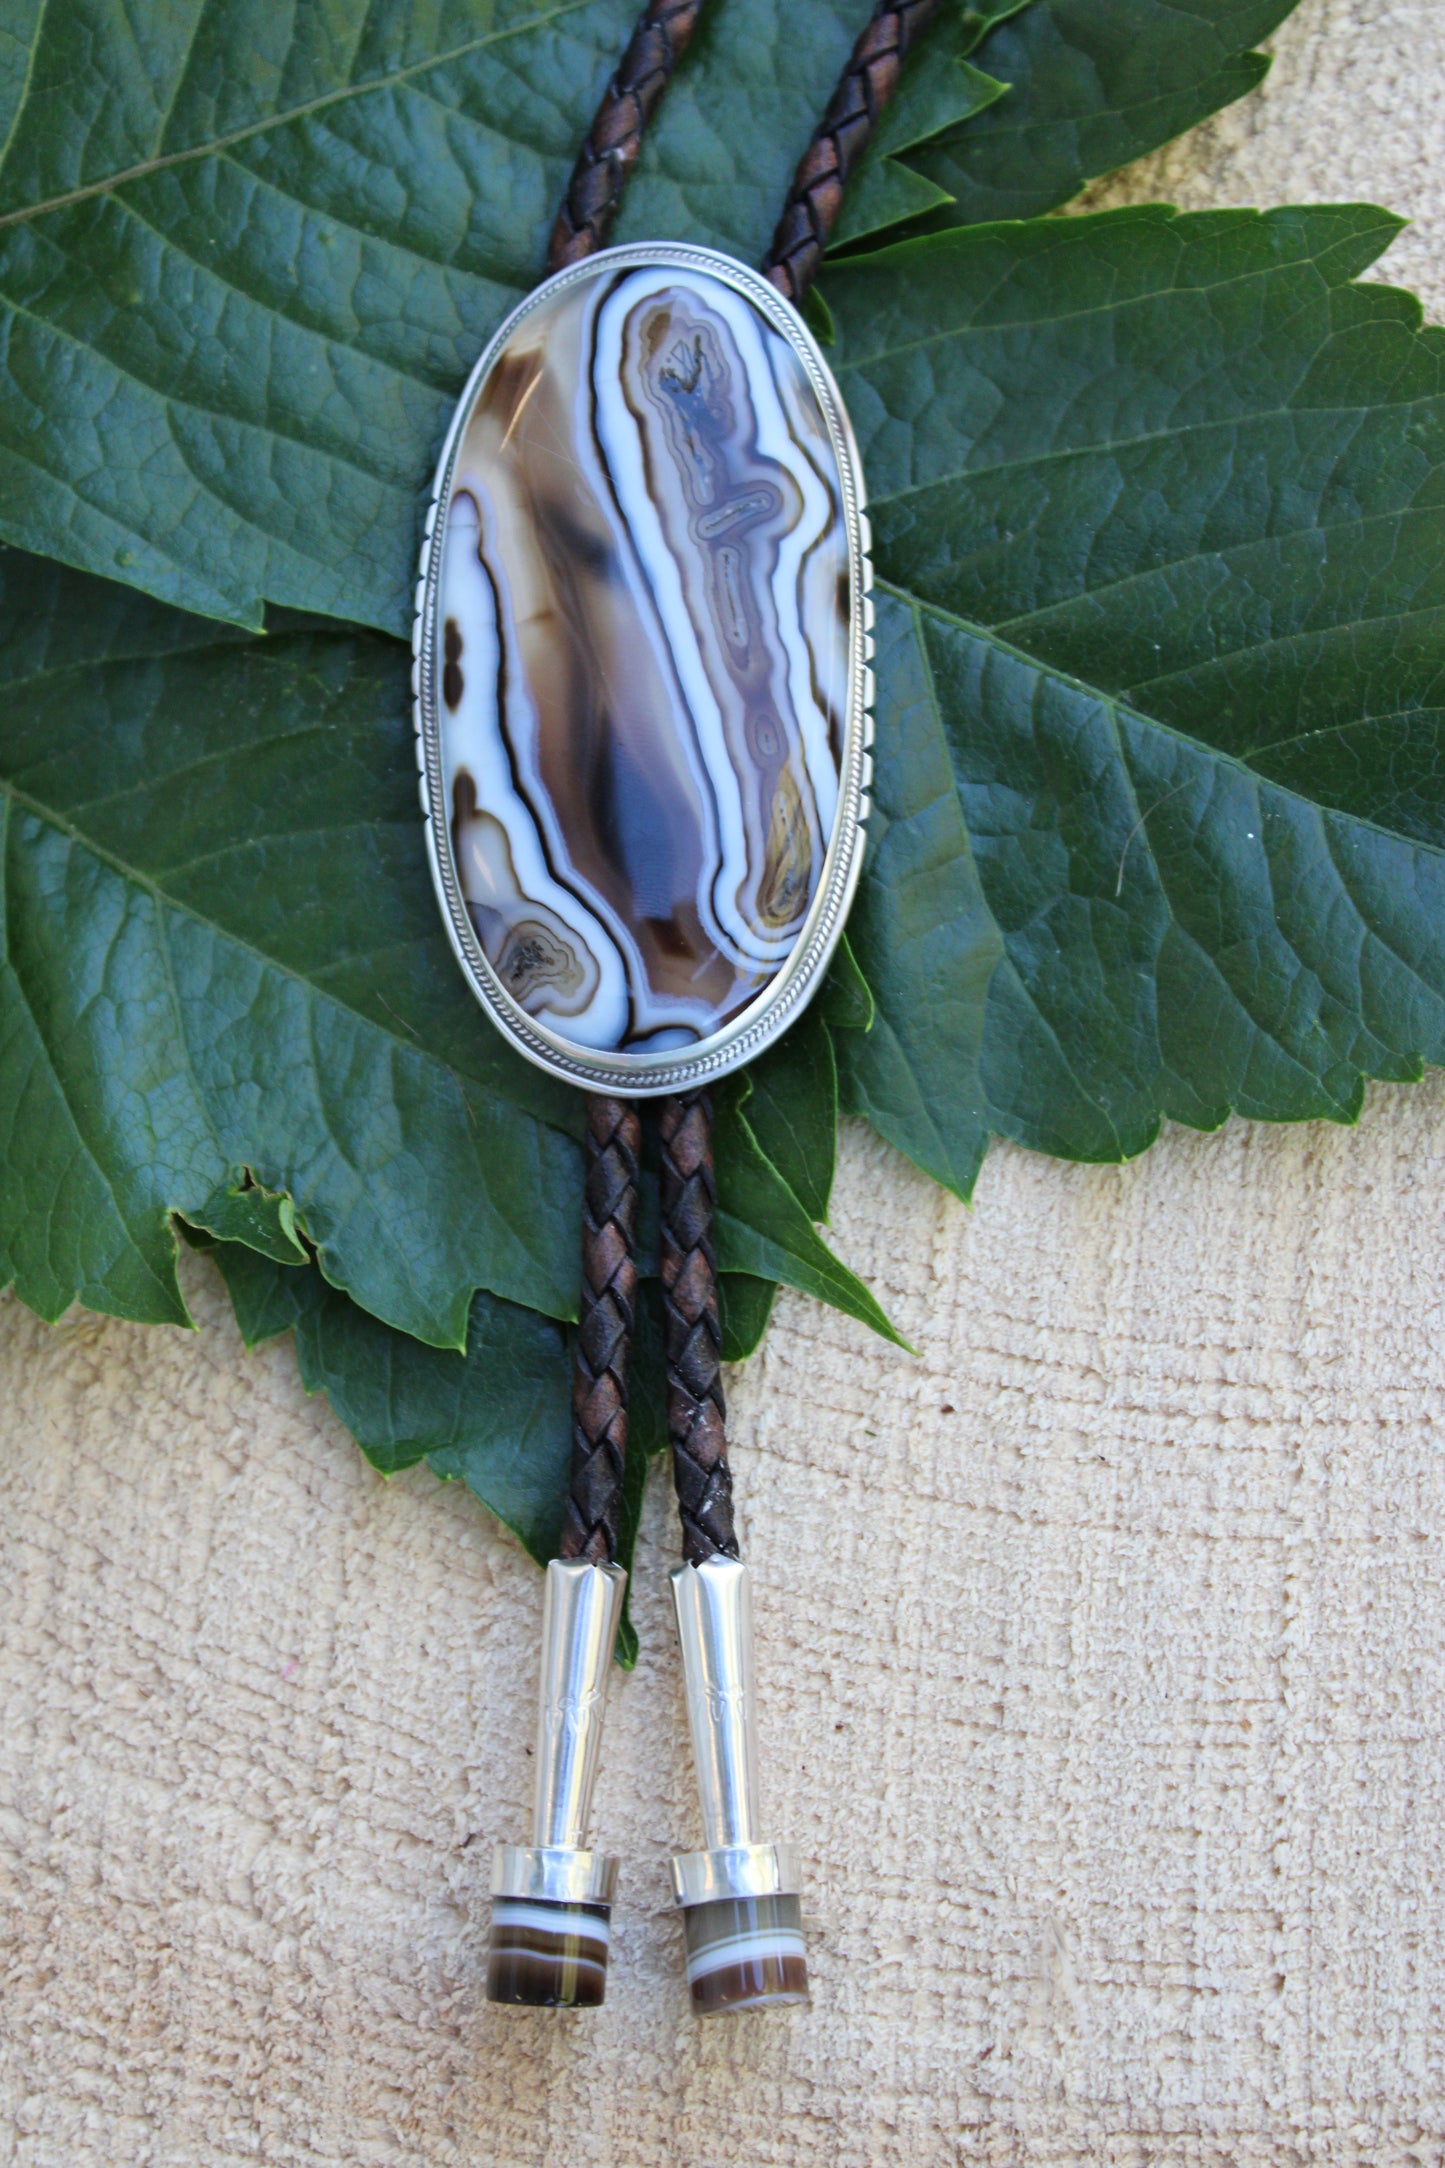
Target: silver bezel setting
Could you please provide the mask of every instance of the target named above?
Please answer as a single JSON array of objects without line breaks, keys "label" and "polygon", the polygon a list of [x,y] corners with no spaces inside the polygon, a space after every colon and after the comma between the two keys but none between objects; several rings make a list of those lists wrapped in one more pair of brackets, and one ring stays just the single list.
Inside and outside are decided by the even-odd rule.
[{"label": "silver bezel setting", "polygon": [[[861,872],[872,765],[873,654],[870,546],[859,457],[845,408],[822,353],[800,316],[765,278],[721,252],[686,244],[638,243],[602,251],[546,279],[507,317],[482,352],[460,397],[440,455],[421,548],[413,639],[414,719],[429,862],[449,940],[473,991],[499,1028],[525,1058],[555,1077],[586,1089],[646,1097],[688,1089],[719,1078],[756,1057],[794,1022],[817,989],[842,930]],[[567,286],[614,271],[658,265],[709,274],[747,298],[795,350],[820,404],[839,471],[849,563],[850,665],[838,805],[819,887],[793,950],[770,984],[731,1023],[685,1050],[632,1054],[581,1050],[521,1009],[499,980],[478,939],[457,883],[444,796],[435,664],[443,518],[467,419],[483,381],[503,347],[528,315]]]},{"label": "silver bezel setting", "polygon": [[617,1856],[583,1848],[498,1843],[494,1850],[491,1895],[497,1897],[550,1902],[611,1905],[614,1900],[619,1862]]},{"label": "silver bezel setting", "polygon": [[800,1857],[796,1845],[786,1842],[740,1844],[673,1856],[671,1863],[672,1885],[677,1904],[683,1908],[730,1898],[744,1899],[801,1894],[802,1882]]}]

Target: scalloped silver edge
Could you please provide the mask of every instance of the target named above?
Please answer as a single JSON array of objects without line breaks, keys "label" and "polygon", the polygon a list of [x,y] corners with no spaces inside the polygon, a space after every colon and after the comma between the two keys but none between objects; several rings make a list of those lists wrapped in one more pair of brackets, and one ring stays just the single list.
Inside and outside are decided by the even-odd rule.
[{"label": "scalloped silver edge", "polygon": [[[815,992],[840,937],[861,871],[872,770],[874,680],[871,545],[859,456],[845,407],[819,347],[800,316],[766,279],[724,253],[686,244],[640,243],[604,250],[549,277],[509,314],[482,353],[469,376],[443,443],[424,526],[413,629],[413,692],[421,803],[432,875],[450,942],[475,995],[523,1057],[553,1076],[586,1089],[642,1098],[685,1090],[720,1078],[761,1054],[797,1017]],[[674,1049],[653,1054],[585,1054],[525,1013],[505,989],[482,949],[460,893],[439,781],[442,769],[434,667],[441,552],[436,545],[439,513],[447,501],[467,415],[494,358],[531,312],[566,286],[606,270],[667,264],[708,273],[748,298],[799,355],[823,411],[841,480],[850,577],[850,669],[839,800],[819,888],[790,956],[771,984],[730,1024],[680,1055]]]}]

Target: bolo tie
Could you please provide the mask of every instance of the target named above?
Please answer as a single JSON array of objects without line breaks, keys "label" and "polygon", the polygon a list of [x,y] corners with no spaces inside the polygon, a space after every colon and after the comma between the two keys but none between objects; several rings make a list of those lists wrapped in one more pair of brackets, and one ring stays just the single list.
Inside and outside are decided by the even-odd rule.
[{"label": "bolo tie", "polygon": [[617,1561],[636,1283],[641,1101],[658,1100],[660,1265],[666,1324],[667,1418],[684,1558],[670,1576],[705,1843],[672,1859],[692,2007],[701,2016],[809,1999],[797,1848],[761,1838],[750,1576],[739,1555],[725,1437],[715,1250],[711,1087],[775,1042],[816,991],[836,946],[860,869],[871,764],[871,571],[859,458],[838,389],[801,311],[855,165],[937,0],[889,0],[874,11],[797,171],[763,270],[687,244],[604,245],[643,132],[694,29],[704,0],[650,0],[581,149],[551,240],[547,277],[502,324],[475,365],[444,443],[423,539],[416,624],[416,720],[427,848],[443,919],[460,967],[492,1021],[527,1060],[586,1093],[581,1296],[573,1359],[573,1453],[558,1556],[546,1568],[531,1842],[496,1847],[486,1993],[497,2003],[580,2008],[603,2002],[618,1859],[587,1845],[607,1690],[627,1575]]}]

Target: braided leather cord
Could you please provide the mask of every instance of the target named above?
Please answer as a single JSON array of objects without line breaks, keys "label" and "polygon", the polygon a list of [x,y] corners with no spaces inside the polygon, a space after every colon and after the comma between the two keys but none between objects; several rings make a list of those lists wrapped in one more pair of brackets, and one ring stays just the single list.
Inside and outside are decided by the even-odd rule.
[{"label": "braided leather cord", "polygon": [[618,1519],[625,1463],[628,1422],[628,1374],[636,1295],[635,1240],[638,1208],[639,1116],[634,1103],[600,1095],[588,1098],[582,1246],[582,1279],[573,1371],[573,1454],[559,1555],[600,1564],[615,1563],[618,1546]]},{"label": "braided leather cord", "polygon": [[[738,1557],[731,1475],[727,1460],[713,1222],[716,1202],[710,1098],[702,1092],[665,1100],[661,1120],[661,1270],[666,1308],[669,1430],[686,1559],[695,1565],[716,1554]],[[832,99],[798,168],[764,268],[772,283],[796,306],[815,277],[841,205],[844,189],[896,87],[902,61],[936,14],[939,0],[881,0],[854,48]]]},{"label": "braided leather cord", "polygon": [[828,107],[799,165],[763,269],[769,278],[789,300],[798,304],[817,273],[841,206],[844,191],[895,88],[904,58],[937,12],[939,0],[881,0],[859,38]]},{"label": "braided leather cord", "polygon": [[739,1556],[733,1516],[732,1483],[725,1447],[725,1404],[720,1372],[721,1342],[713,1229],[716,1202],[710,1097],[703,1091],[664,1100],[660,1120],[660,1266],[666,1317],[668,1425],[686,1561],[695,1565],[714,1555]]},{"label": "braided leather cord", "polygon": [[[713,1223],[716,1203],[710,1098],[700,1092],[664,1101],[661,1116],[661,1270],[666,1307],[668,1420],[685,1555],[694,1565],[713,1555],[738,1556],[727,1458]],[[560,1554],[614,1562],[627,1436],[627,1382],[636,1288],[635,1243],[640,1125],[634,1104],[596,1095],[588,1103],[582,1287],[574,1365],[574,1443]],[[940,0],[879,0],[798,168],[764,268],[774,285],[797,305],[817,273],[847,185],[894,90],[910,47],[933,19]],[[648,0],[579,155],[550,240],[548,271],[582,259],[605,244],[645,129],[695,28],[705,0]]]},{"label": "braided leather cord", "polygon": [[[641,1125],[634,1104],[596,1094],[588,1099],[581,1287],[573,1375],[573,1453],[559,1555],[615,1563],[628,1427],[628,1384],[636,1289],[635,1245]],[[579,153],[550,240],[546,269],[553,273],[604,246],[647,126],[697,22],[704,0],[648,0]]]},{"label": "braided leather cord", "polygon": [[550,240],[548,269],[553,272],[604,246],[626,183],[637,158],[644,129],[665,92],[673,70],[690,39],[705,0],[648,0],[580,151]]}]

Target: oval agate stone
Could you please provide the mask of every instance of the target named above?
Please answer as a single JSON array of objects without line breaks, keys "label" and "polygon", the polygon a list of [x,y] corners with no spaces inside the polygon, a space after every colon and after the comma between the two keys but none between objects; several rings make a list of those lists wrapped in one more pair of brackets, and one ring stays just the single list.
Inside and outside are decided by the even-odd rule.
[{"label": "oval agate stone", "polygon": [[419,703],[434,865],[460,957],[493,1013],[529,1056],[577,1080],[671,1089],[701,1054],[711,1075],[752,1054],[795,1014],[835,942],[858,867],[867,724],[863,616],[867,574],[856,459],[838,396],[814,343],[786,303],[752,273],[710,252],[652,247],[610,250],[547,281],[500,331],[468,386],[443,459],[419,617]]}]

